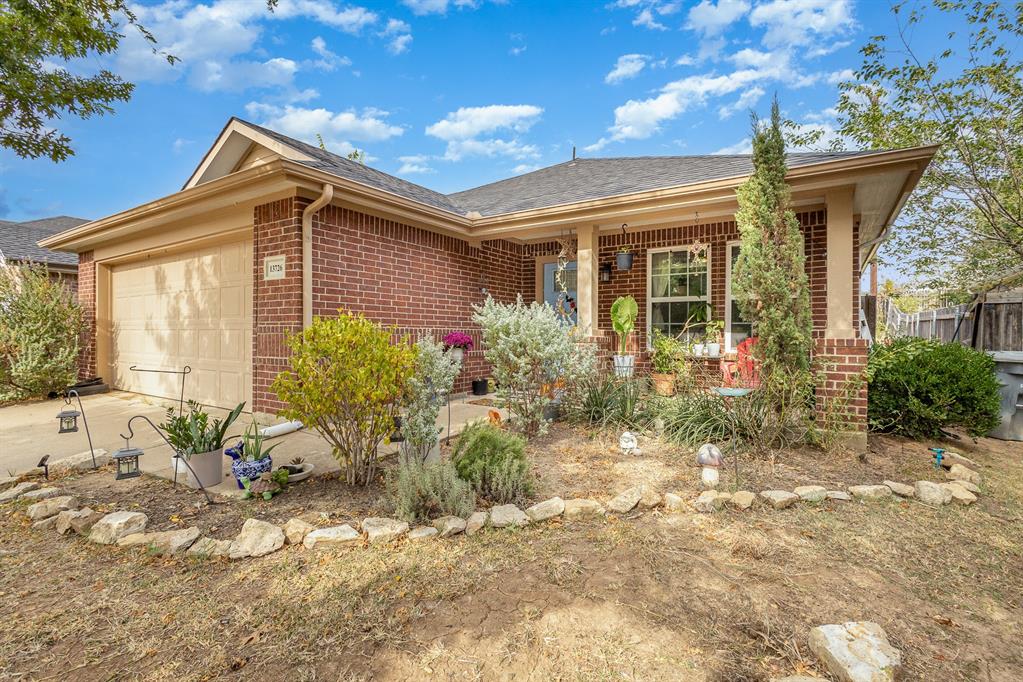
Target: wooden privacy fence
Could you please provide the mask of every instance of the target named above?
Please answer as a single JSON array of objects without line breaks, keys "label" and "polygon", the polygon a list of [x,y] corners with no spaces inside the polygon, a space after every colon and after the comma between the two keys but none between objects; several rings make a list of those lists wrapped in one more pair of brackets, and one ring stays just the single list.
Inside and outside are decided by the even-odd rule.
[{"label": "wooden privacy fence", "polygon": [[878,320],[884,320],[888,337],[899,336],[910,336],[949,342],[955,340],[968,346],[973,345],[975,327],[978,323],[976,348],[992,351],[1023,351],[1023,291],[990,294],[980,307],[979,317],[976,304],[972,303],[929,310],[911,314],[902,312],[890,298],[878,298]]}]

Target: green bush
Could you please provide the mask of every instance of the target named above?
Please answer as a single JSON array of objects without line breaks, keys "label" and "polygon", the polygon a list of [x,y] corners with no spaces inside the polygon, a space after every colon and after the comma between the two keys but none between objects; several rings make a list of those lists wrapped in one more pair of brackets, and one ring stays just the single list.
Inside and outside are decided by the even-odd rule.
[{"label": "green bush", "polygon": [[81,310],[67,286],[62,282],[52,278],[44,267],[0,267],[0,400],[15,400],[45,396],[51,392],[62,392],[75,381],[79,351],[79,336],[82,329]]},{"label": "green bush", "polygon": [[471,484],[460,478],[454,466],[450,462],[428,463],[409,460],[402,463],[388,475],[388,487],[395,509],[395,515],[409,522],[425,522],[431,519],[449,515],[467,517],[475,509],[475,496]]},{"label": "green bush", "polygon": [[871,349],[868,362],[868,421],[871,429],[916,438],[937,438],[946,428],[961,427],[974,437],[985,434],[999,423],[1000,385],[994,373],[994,360],[985,353],[954,343],[947,344],[914,338],[900,338],[888,344],[875,344]]},{"label": "green bush", "polygon": [[485,421],[477,421],[467,425],[458,438],[452,453],[452,461],[460,477],[471,484],[478,494],[496,503],[508,503],[524,500],[532,491],[532,480],[525,452],[526,439],[505,431]]}]

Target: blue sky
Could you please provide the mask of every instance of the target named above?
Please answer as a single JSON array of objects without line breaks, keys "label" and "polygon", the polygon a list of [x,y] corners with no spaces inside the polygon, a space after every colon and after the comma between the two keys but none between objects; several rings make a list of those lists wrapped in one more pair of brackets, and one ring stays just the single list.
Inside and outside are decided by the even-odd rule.
[{"label": "blue sky", "polygon": [[895,31],[887,3],[846,0],[622,0],[608,3],[458,0],[408,0],[392,3],[347,4],[329,0],[281,0],[276,14],[267,13],[263,0],[172,1],[137,5],[137,14],[165,49],[182,60],[171,68],[130,31],[116,58],[86,60],[71,67],[86,70],[107,66],[138,84],[133,99],[111,115],[86,121],[66,120],[59,127],[73,138],[77,155],[62,163],[22,160],[0,151],[0,218],[17,221],[61,213],[95,219],[178,190],[230,116],[236,115],[311,142],[319,132],[333,151],[367,150],[372,166],[444,192],[456,191],[569,159],[574,145],[582,156],[673,155],[747,151],[750,108],[764,114],[774,93],[791,119],[831,131],[838,83],[861,63],[857,51],[870,35]]}]

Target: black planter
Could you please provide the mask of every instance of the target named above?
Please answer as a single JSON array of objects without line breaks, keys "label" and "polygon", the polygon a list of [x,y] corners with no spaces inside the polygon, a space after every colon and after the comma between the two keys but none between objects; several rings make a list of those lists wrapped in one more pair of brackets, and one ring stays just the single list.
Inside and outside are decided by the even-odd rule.
[{"label": "black planter", "polygon": [[489,387],[489,381],[486,379],[477,379],[472,381],[472,394],[475,396],[483,396],[487,395]]},{"label": "black planter", "polygon": [[405,440],[401,432],[402,426],[402,416],[394,416],[394,430],[389,439],[393,443],[399,443]]},{"label": "black planter", "polygon": [[620,252],[616,254],[616,261],[618,270],[622,270],[626,271],[631,270],[633,264],[634,254],[630,252],[626,253]]}]

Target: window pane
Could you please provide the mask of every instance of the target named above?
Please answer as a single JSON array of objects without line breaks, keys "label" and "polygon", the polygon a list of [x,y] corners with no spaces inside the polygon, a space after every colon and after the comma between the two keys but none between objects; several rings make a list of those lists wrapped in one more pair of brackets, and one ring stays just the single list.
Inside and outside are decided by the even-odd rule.
[{"label": "window pane", "polygon": [[685,273],[687,270],[687,251],[670,251],[671,259],[671,270],[673,274]]},{"label": "window pane", "polygon": [[687,290],[687,275],[677,275],[673,274],[670,278],[670,286],[669,295],[673,297],[684,297],[688,295]]},{"label": "window pane", "polygon": [[651,297],[656,298],[665,297],[669,295],[668,291],[669,279],[667,275],[654,275],[651,280]]},{"label": "window pane", "polygon": [[689,275],[688,280],[688,295],[695,297],[705,297],[707,293],[706,281],[707,277],[706,273],[701,274]]},{"label": "window pane", "polygon": [[744,323],[739,306],[734,299],[731,302],[731,320],[733,327],[738,323]]},{"label": "window pane", "polygon": [[669,321],[669,303],[651,303],[651,329],[661,328],[665,328]]},{"label": "window pane", "polygon": [[665,252],[651,254],[651,273],[654,277],[661,275],[668,275],[670,266],[669,253]]},{"label": "window pane", "polygon": [[687,317],[688,304],[683,302],[670,303],[670,322],[674,325],[682,324],[686,321]]}]

